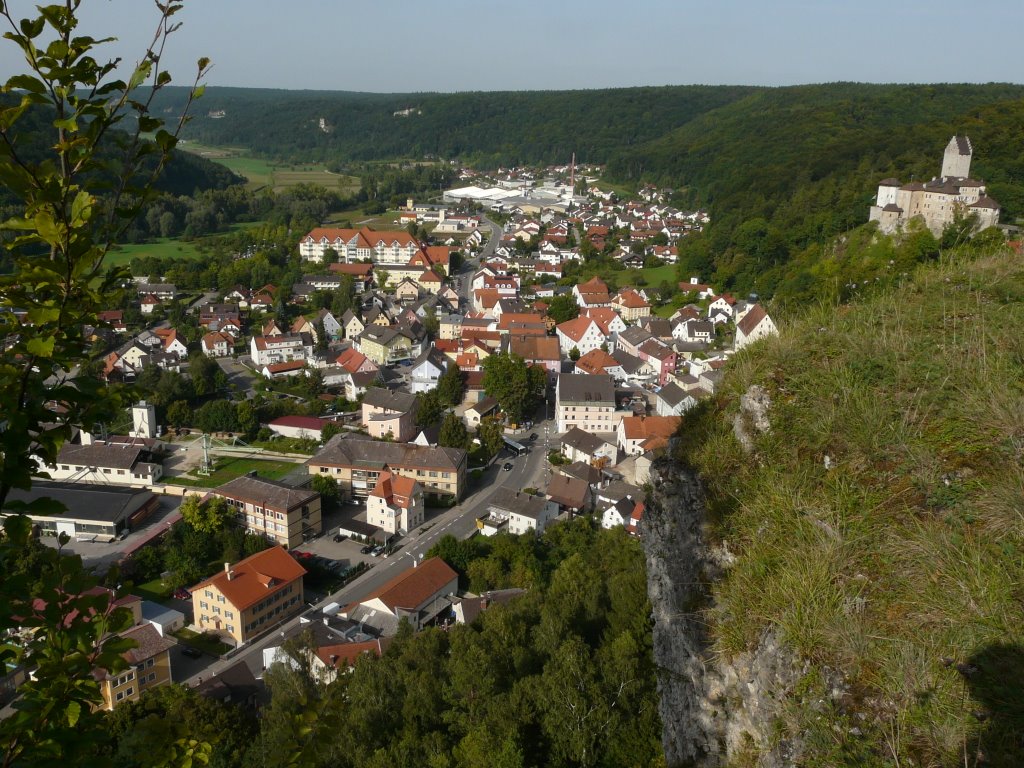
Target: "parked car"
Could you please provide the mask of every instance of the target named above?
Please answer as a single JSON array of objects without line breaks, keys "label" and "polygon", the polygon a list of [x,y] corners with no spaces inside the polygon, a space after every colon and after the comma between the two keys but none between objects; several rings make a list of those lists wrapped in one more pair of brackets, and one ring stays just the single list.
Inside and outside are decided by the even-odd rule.
[{"label": "parked car", "polygon": [[529,440],[534,441],[538,438],[538,434],[536,433],[531,433],[529,437]]},{"label": "parked car", "polygon": [[370,553],[372,557],[377,557],[384,551],[385,547],[383,545],[379,545],[374,547]]},{"label": "parked car", "polygon": [[184,588],[179,588],[174,590],[173,595],[174,598],[180,600],[190,600],[191,596],[190,592]]},{"label": "parked car", "polygon": [[335,542],[340,542],[345,540],[346,536],[342,534],[339,533],[334,535],[333,540]]},{"label": "parked car", "polygon": [[373,551],[374,547],[371,545],[366,545],[361,548],[360,553],[366,555],[364,554],[369,554]]},{"label": "parked car", "polygon": [[506,462],[503,467],[504,471],[511,471],[513,468],[513,464],[510,462]]},{"label": "parked car", "polygon": [[201,650],[192,646],[184,646],[182,649],[182,654],[191,658],[200,658],[203,654]]}]

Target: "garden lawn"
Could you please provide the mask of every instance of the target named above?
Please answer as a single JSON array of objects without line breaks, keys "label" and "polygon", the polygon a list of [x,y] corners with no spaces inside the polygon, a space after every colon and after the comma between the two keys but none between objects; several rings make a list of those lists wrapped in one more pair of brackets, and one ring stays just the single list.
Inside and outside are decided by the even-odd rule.
[{"label": "garden lawn", "polygon": [[228,457],[217,457],[215,465],[217,469],[208,476],[181,476],[165,478],[166,482],[177,485],[194,486],[208,488],[216,487],[228,481],[247,474],[255,470],[262,479],[279,480],[302,465],[296,463],[259,459]]},{"label": "garden lawn", "polygon": [[184,628],[173,634],[182,644],[194,647],[205,652],[216,656],[220,656],[232,650],[232,646],[226,644],[207,634],[201,634],[186,628]]},{"label": "garden lawn", "polygon": [[148,582],[133,586],[132,591],[144,599],[150,600],[155,602],[162,603],[169,599],[174,591],[171,585],[158,578]]}]

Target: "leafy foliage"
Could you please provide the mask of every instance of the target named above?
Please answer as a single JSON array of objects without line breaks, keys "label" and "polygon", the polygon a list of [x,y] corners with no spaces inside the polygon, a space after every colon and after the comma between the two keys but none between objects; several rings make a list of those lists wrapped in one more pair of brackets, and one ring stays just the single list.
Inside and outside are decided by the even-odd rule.
[{"label": "leafy foliage", "polygon": [[291,755],[297,764],[312,766],[424,765],[455,768],[483,766],[581,766],[658,765],[660,735],[642,554],[638,542],[619,530],[602,530],[591,521],[580,519],[549,529],[542,538],[505,536],[464,541],[444,536],[432,553],[450,554],[456,567],[476,572],[474,588],[526,587],[530,590],[505,605],[493,604],[474,624],[413,634],[405,625],[382,658],[362,657],[351,671],[327,686],[316,681],[298,652],[297,670],[279,664],[266,672],[274,697],[263,719],[257,752]]},{"label": "leafy foliage", "polygon": [[[51,464],[74,427],[90,429],[118,411],[121,398],[87,376],[72,378],[73,367],[91,362],[92,353],[80,330],[84,324],[96,325],[96,315],[125,276],[117,270],[103,270],[106,254],[152,193],[153,182],[167,163],[198,87],[188,88],[181,120],[169,131],[148,112],[153,98],[171,81],[160,60],[165,42],[178,26],[171,18],[182,8],[179,2],[158,3],[155,38],[126,81],[115,79],[119,60],[100,64],[94,54],[102,41],[77,34],[80,0],[37,8],[38,16],[17,21],[6,4],[0,4],[0,16],[9,28],[5,36],[23,55],[25,72],[6,79],[0,104],[0,181],[18,211],[0,225],[13,274],[0,276],[0,333],[6,344],[0,371],[0,505],[6,513],[21,511],[6,502],[11,488],[30,488],[43,463]],[[0,722],[4,765],[97,765],[96,745],[104,736],[93,708],[102,700],[92,671],[98,668],[115,672],[127,665],[121,655],[133,643],[109,636],[131,624],[127,610],[109,611],[109,594],[87,594],[97,581],[83,570],[80,559],[55,551],[32,585],[27,573],[0,581],[0,630],[26,630],[31,634],[20,647],[3,646],[1,659],[35,667],[34,678],[20,687],[16,715]],[[29,519],[16,515],[6,520],[0,555],[2,572],[28,548]],[[45,121],[44,142],[18,139]],[[197,756],[205,751],[201,744],[183,748]],[[27,334],[15,311],[25,311]],[[43,499],[36,506],[53,510],[54,503]],[[209,64],[199,60],[199,77]],[[130,133],[119,129],[133,121]]]},{"label": "leafy foliage", "polygon": [[579,316],[579,306],[571,293],[565,293],[554,297],[550,302],[548,307],[547,314],[558,324],[574,319]]},{"label": "leafy foliage", "polygon": [[487,394],[495,398],[504,412],[511,421],[517,422],[529,415],[536,406],[543,393],[547,374],[538,366],[528,366],[522,358],[512,353],[498,353],[488,356],[483,362],[483,385]]}]

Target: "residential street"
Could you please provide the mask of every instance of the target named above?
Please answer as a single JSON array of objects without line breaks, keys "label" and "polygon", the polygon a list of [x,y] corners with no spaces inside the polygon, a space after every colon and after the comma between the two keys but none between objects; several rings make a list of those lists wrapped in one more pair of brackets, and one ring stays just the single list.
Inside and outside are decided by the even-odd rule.
[{"label": "residential street", "polygon": [[[476,520],[485,514],[488,501],[497,488],[504,486],[518,490],[541,485],[546,481],[545,474],[547,470],[544,422],[535,425],[534,430],[540,437],[526,455],[517,458],[500,456],[486,472],[478,487],[458,505],[428,518],[426,524],[400,540],[400,549],[388,558],[380,557],[372,561],[373,567],[344,588],[325,597],[313,605],[307,615],[317,613],[325,606],[333,602],[344,605],[361,599],[400,573],[413,567],[413,559],[421,557],[444,535],[449,534],[461,539],[476,534]],[[282,637],[293,633],[300,623],[300,617],[295,617],[274,629],[230,659],[208,663],[209,659],[196,661],[182,659],[184,669],[188,670],[188,678],[178,676],[178,680],[193,685],[242,659],[258,677],[263,674],[263,649],[277,645]],[[511,463],[514,467],[508,471],[502,468],[505,463]],[[329,540],[326,531],[323,540]]]}]

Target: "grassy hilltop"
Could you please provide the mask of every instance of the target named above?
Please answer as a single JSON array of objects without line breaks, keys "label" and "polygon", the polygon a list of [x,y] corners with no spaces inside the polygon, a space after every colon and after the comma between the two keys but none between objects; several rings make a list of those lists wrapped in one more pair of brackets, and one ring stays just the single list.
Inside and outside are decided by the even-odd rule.
[{"label": "grassy hilltop", "polygon": [[[920,268],[906,284],[836,309],[824,308],[782,329],[781,335],[736,356],[724,393],[686,426],[676,458],[698,469],[709,491],[710,534],[738,557],[713,589],[714,603],[706,614],[717,651],[725,657],[754,646],[764,631],[773,627],[810,667],[789,697],[777,726],[779,737],[804,734],[809,754],[803,765],[1019,766],[1024,732],[1024,332],[1024,265],[1019,255],[998,251],[970,261],[951,261]],[[756,437],[753,453],[745,453],[732,433],[740,396],[756,383],[770,394],[770,430]],[[828,703],[824,682],[837,670],[849,685],[839,704]]]}]

